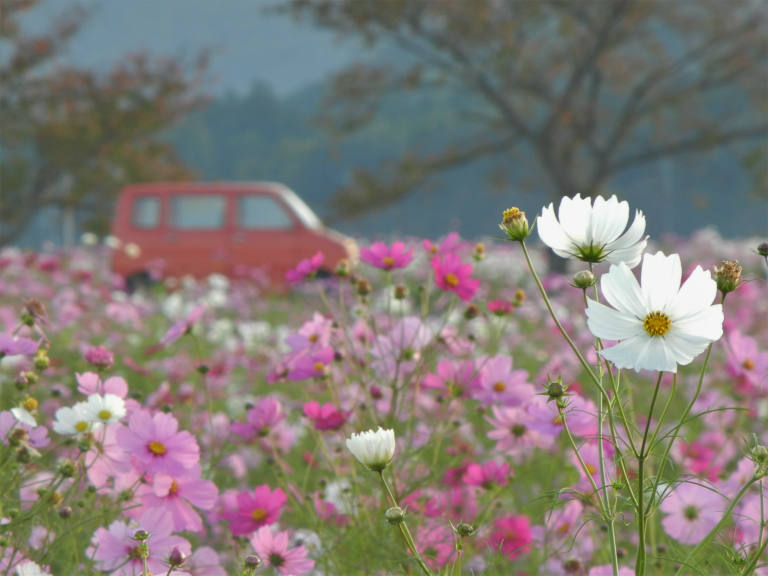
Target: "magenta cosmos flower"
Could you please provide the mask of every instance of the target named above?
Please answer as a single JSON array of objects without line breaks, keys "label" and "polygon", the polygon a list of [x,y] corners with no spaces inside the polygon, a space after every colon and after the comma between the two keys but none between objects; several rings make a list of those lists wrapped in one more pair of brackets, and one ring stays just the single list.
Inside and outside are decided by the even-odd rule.
[{"label": "magenta cosmos flower", "polygon": [[510,560],[514,560],[524,553],[530,550],[532,539],[530,524],[528,517],[524,515],[509,515],[495,521],[489,543],[494,549],[498,551]]},{"label": "magenta cosmos flower", "polygon": [[694,545],[700,542],[717,524],[720,520],[726,507],[726,499],[712,487],[699,484],[684,483],[677,486],[662,502],[659,507],[666,515],[662,522],[663,529],[672,538],[684,544]]},{"label": "magenta cosmos flower", "polygon": [[470,277],[473,271],[473,266],[470,264],[462,264],[460,259],[455,253],[448,253],[442,256],[439,255],[432,258],[431,263],[435,276],[435,282],[440,289],[456,293],[464,302],[472,298],[480,286],[480,280],[476,279]]},{"label": "magenta cosmos flower", "polygon": [[289,549],[289,532],[283,531],[273,533],[268,526],[263,526],[251,537],[250,541],[255,551],[268,567],[274,568],[279,574],[286,576],[301,576],[312,571],[315,564],[314,560],[307,558],[307,551],[302,545]]},{"label": "magenta cosmos flower", "polygon": [[39,346],[39,342],[26,338],[14,336],[4,333],[0,333],[0,358],[4,356],[25,355],[30,355],[35,354]]},{"label": "magenta cosmos flower", "polygon": [[262,527],[274,523],[278,518],[287,499],[286,494],[278,487],[273,492],[267,484],[258,487],[252,492],[242,492],[237,494],[234,501],[235,507],[224,511],[221,515],[230,522],[229,527],[234,536],[238,536],[250,534]]},{"label": "magenta cosmos flower", "polygon": [[482,464],[476,463],[468,463],[461,480],[468,485],[481,487],[485,489],[489,489],[495,486],[505,486],[511,473],[510,465],[506,462],[499,463],[492,460]]},{"label": "magenta cosmos flower", "polygon": [[292,284],[295,284],[301,281],[305,278],[314,274],[320,269],[324,261],[324,256],[322,252],[317,252],[312,258],[301,260],[295,269],[286,272],[285,277],[288,282]]},{"label": "magenta cosmos flower", "polygon": [[390,247],[382,242],[376,242],[368,248],[362,247],[360,253],[360,259],[370,265],[387,271],[408,266],[412,260],[413,256],[413,249],[407,250],[404,242],[394,242]]},{"label": "magenta cosmos flower", "polygon": [[192,330],[194,326],[202,317],[206,310],[205,305],[199,305],[194,308],[184,320],[181,320],[172,325],[160,340],[160,346],[168,346],[176,341],[181,337]]},{"label": "magenta cosmos flower", "polygon": [[151,416],[147,411],[137,411],[128,418],[128,427],[123,427],[117,430],[116,439],[122,449],[132,454],[135,466],[141,473],[157,474],[161,473],[176,476],[182,475],[199,463],[199,447],[195,438],[188,431],[178,431],[178,422],[172,415],[159,412]]},{"label": "magenta cosmos flower", "polygon": [[336,430],[342,427],[351,413],[337,409],[331,402],[321,405],[315,401],[304,403],[303,410],[305,415],[313,422],[315,429],[320,430]]}]

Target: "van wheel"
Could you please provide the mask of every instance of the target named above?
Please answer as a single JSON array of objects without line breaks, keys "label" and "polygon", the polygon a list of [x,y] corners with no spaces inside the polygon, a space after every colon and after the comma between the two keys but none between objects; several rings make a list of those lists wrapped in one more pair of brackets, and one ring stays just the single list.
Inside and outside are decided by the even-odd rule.
[{"label": "van wheel", "polygon": [[149,273],[145,271],[130,274],[125,280],[125,288],[127,293],[132,294],[139,290],[148,290],[154,283]]}]

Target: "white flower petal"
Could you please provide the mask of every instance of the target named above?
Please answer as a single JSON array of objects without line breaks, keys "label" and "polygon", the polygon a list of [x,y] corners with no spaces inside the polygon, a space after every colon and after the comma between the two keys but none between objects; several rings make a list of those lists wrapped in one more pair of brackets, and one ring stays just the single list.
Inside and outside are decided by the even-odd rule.
[{"label": "white flower petal", "polygon": [[644,233],[646,224],[645,218],[643,212],[639,210],[636,210],[635,217],[629,229],[622,235],[610,244],[611,250],[622,250],[627,248],[640,241]]},{"label": "white flower petal", "polygon": [[722,337],[724,317],[721,304],[717,304],[703,308],[683,319],[677,320],[676,318],[672,323],[672,329],[674,332],[705,339],[711,341],[715,341]]},{"label": "white flower petal", "polygon": [[710,342],[706,339],[679,333],[671,332],[664,337],[665,343],[670,349],[678,364],[683,365],[689,364],[693,359],[704,351]]},{"label": "white flower petal", "polygon": [[607,302],[625,314],[631,315],[642,320],[648,312],[644,297],[637,281],[627,264],[611,265],[609,272],[601,277],[601,290]]},{"label": "white flower petal", "polygon": [[588,240],[596,244],[607,245],[616,240],[625,228],[627,224],[629,215],[629,204],[625,201],[619,202],[615,195],[606,200],[599,196],[595,198],[591,216],[589,235]]},{"label": "white flower petal", "polygon": [[647,245],[647,238],[626,248],[620,249],[614,249],[609,247],[606,249],[607,253],[605,260],[610,263],[616,264],[622,262],[626,264],[630,269],[636,267],[640,262]]},{"label": "white flower petal", "polygon": [[648,337],[637,336],[625,340],[609,348],[604,349],[600,352],[602,356],[613,363],[617,368],[624,369],[634,369],[636,359],[644,347]]},{"label": "white flower petal", "polygon": [[562,197],[558,213],[559,221],[566,235],[578,246],[590,243],[587,237],[591,214],[591,198],[586,198],[582,199],[579,193],[572,198]]},{"label": "white flower petal", "polygon": [[537,218],[537,231],[542,242],[554,250],[560,255],[561,252],[566,252],[568,258],[573,248],[573,244],[566,235],[556,217],[554,212],[553,203],[542,210],[542,214]]},{"label": "white flower petal", "polygon": [[587,323],[590,330],[597,337],[610,340],[619,340],[645,333],[641,321],[634,317],[616,310],[590,299],[587,304],[588,304],[586,312],[588,318]]},{"label": "white flower petal", "polygon": [[656,311],[666,311],[667,306],[679,291],[682,273],[679,255],[675,254],[666,257],[661,251],[653,255],[646,254],[643,260],[641,275],[641,287],[647,303],[650,308],[647,312]]},{"label": "white flower petal", "polygon": [[717,293],[717,283],[712,279],[709,271],[705,271],[699,266],[697,266],[682,286],[676,297],[672,301],[667,308],[667,313],[674,319],[681,319],[691,315],[705,307],[711,305],[715,298]]}]

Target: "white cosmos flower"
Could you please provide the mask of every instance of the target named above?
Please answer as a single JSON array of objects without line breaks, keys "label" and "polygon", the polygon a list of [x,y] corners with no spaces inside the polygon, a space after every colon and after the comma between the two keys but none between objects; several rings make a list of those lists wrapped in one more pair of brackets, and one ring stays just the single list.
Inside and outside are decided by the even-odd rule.
[{"label": "white cosmos flower", "polygon": [[677,364],[686,365],[706,349],[707,345],[722,337],[723,314],[721,304],[712,305],[718,289],[709,272],[697,266],[681,287],[682,272],[679,254],[667,256],[658,251],[655,255],[646,254],[643,260],[640,285],[625,262],[610,266],[610,271],[601,277],[601,288],[605,299],[613,308],[589,299],[586,312],[590,331],[598,338],[621,341],[600,353],[619,368],[627,368],[677,372]]},{"label": "white cosmos flower", "polygon": [[564,258],[575,258],[587,262],[595,263],[605,261],[614,264],[624,261],[631,269],[639,263],[648,239],[643,237],[645,226],[645,218],[642,212],[637,209],[631,226],[625,231],[629,218],[629,204],[625,201],[619,202],[615,195],[606,200],[600,196],[595,197],[594,206],[590,197],[583,198],[578,194],[572,198],[562,197],[558,211],[559,221],[555,214],[553,203],[543,209],[537,220],[537,228],[540,239],[558,255]]},{"label": "white cosmos flower", "polygon": [[85,414],[91,422],[105,424],[109,424],[117,422],[126,415],[125,403],[123,399],[114,394],[106,394],[102,396],[98,394],[91,394],[88,398],[84,408]]},{"label": "white cosmos flower", "polygon": [[70,407],[62,407],[57,410],[55,414],[55,419],[53,423],[53,428],[56,433],[63,435],[75,435],[89,431],[96,425],[89,417],[86,411],[86,402],[80,402]]},{"label": "white cosmos flower", "polygon": [[346,440],[346,446],[359,462],[371,470],[376,471],[383,471],[391,461],[393,457],[395,449],[395,438],[393,429],[382,429],[380,426],[376,431],[370,430],[359,433],[353,433],[351,437]]}]

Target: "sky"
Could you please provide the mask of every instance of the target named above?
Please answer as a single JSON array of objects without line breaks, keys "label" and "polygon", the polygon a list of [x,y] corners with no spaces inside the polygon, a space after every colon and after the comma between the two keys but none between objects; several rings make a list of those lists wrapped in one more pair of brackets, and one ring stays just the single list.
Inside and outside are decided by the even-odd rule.
[{"label": "sky", "polygon": [[332,33],[318,29],[306,22],[300,23],[287,16],[267,11],[276,4],[274,0],[98,0],[87,1],[62,0],[44,0],[25,19],[24,25],[29,32],[44,30],[60,15],[75,5],[91,9],[91,16],[72,41],[62,63],[99,70],[107,70],[127,53],[147,51],[151,54],[184,58],[191,62],[200,49],[213,49],[210,71],[211,83],[208,91],[214,95],[229,92],[243,93],[255,82],[266,82],[279,95],[286,95],[314,82],[343,67],[354,59],[357,48],[353,41],[343,42]]}]

